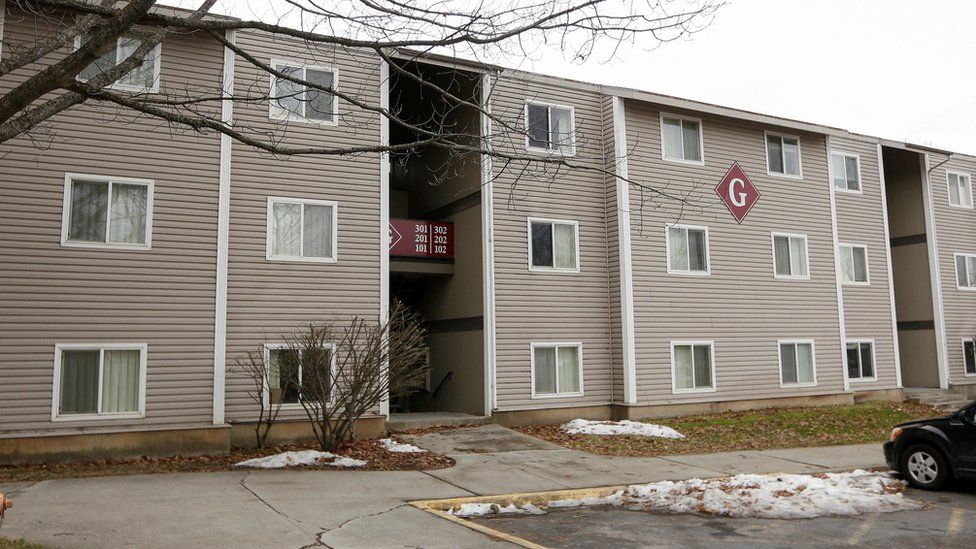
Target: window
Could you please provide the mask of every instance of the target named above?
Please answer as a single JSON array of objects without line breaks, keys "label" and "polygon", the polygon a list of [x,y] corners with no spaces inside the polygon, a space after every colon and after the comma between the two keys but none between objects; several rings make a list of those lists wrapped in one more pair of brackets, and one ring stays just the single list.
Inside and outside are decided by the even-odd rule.
[{"label": "window", "polygon": [[[331,399],[331,390],[335,375],[335,345],[327,345],[321,348],[322,356],[308,357],[302,351],[278,345],[267,345],[265,359],[268,383],[265,401],[271,405],[299,405],[304,401],[306,392],[315,393],[317,387],[324,387],[328,392],[326,401]],[[323,368],[314,369],[322,364],[328,364],[330,369],[326,372]],[[309,397],[316,401],[316,397]]]},{"label": "window", "polygon": [[957,281],[957,287],[960,289],[976,289],[976,255],[960,254],[955,254]]},{"label": "window", "polygon": [[278,260],[324,262],[336,262],[337,230],[337,203],[332,201],[305,200],[271,197],[268,202],[267,260]]},{"label": "window", "polygon": [[873,342],[867,341],[848,341],[846,345],[847,355],[848,378],[851,380],[867,380],[875,378],[873,347]]},{"label": "window", "polygon": [[575,154],[574,125],[574,111],[572,107],[543,104],[529,103],[526,106],[526,124],[527,132],[526,145],[527,149],[570,155]]},{"label": "window", "polygon": [[700,342],[672,342],[671,346],[672,362],[672,388],[674,393],[691,392],[705,392],[714,391],[715,387],[714,380],[713,345],[712,341],[702,341]]},{"label": "window", "polygon": [[337,124],[338,105],[337,97],[333,94],[301,84],[288,79],[291,78],[309,83],[323,88],[336,89],[338,84],[337,72],[333,69],[307,65],[297,62],[284,62],[272,60],[272,68],[286,77],[282,79],[272,73],[271,80],[272,98],[270,104],[270,116],[274,119],[285,119],[307,121],[328,124]]},{"label": "window", "polygon": [[583,394],[582,385],[582,343],[554,343],[552,344],[532,344],[532,397],[579,396]]},{"label": "window", "polygon": [[773,175],[783,175],[798,178],[802,176],[799,138],[794,137],[782,136],[771,134],[766,134],[766,139],[768,174]]},{"label": "window", "polygon": [[780,353],[780,363],[781,385],[816,385],[814,349],[814,341],[779,341]]},{"label": "window", "polygon": [[66,174],[62,226],[62,246],[106,246],[122,248],[149,249],[150,237],[153,185],[152,181],[73,174]]},{"label": "window", "polygon": [[964,361],[965,375],[976,375],[976,343],[973,339],[963,340]]},{"label": "window", "polygon": [[[159,91],[161,51],[161,44],[157,44],[151,51],[147,53],[142,64],[106,87],[119,90],[140,93],[155,93]],[[130,35],[124,35],[118,38],[115,46],[106,52],[98,59],[79,73],[78,80],[86,82],[113,68],[133,54],[141,46],[141,40]],[[75,44],[76,50],[91,39],[87,35],[76,37]]]},{"label": "window", "polygon": [[574,272],[579,272],[578,251],[578,223],[574,221],[563,221],[536,219],[529,218],[529,248],[530,270],[544,270]]},{"label": "window", "polygon": [[672,225],[667,227],[668,272],[680,274],[709,274],[708,241],[707,228],[688,226]]},{"label": "window", "polygon": [[773,233],[774,272],[775,278],[794,279],[809,279],[807,244],[807,235],[783,234]]},{"label": "window", "polygon": [[145,373],[147,346],[143,344],[63,344],[55,347],[55,394],[52,419],[56,420],[142,417],[144,413],[145,391]]},{"label": "window", "polygon": [[865,246],[840,244],[840,266],[842,282],[848,284],[868,284],[869,280],[868,275],[867,251]]},{"label": "window", "polygon": [[973,204],[970,174],[947,171],[947,175],[949,202],[951,206],[968,208],[972,208]]},{"label": "window", "polygon": [[832,153],[831,156],[833,185],[836,189],[855,192],[861,192],[859,158],[857,155],[842,153]]},{"label": "window", "polygon": [[700,119],[684,118],[662,114],[661,118],[662,136],[662,157],[666,160],[684,161],[699,164],[703,163],[703,144]]}]

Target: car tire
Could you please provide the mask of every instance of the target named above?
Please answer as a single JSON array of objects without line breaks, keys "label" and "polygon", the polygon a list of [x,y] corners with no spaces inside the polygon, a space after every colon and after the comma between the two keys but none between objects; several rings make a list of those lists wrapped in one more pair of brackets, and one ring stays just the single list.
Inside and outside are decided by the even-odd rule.
[{"label": "car tire", "polygon": [[909,447],[902,455],[901,472],[910,485],[927,490],[937,490],[944,486],[950,475],[948,464],[939,450],[929,445],[922,444]]}]

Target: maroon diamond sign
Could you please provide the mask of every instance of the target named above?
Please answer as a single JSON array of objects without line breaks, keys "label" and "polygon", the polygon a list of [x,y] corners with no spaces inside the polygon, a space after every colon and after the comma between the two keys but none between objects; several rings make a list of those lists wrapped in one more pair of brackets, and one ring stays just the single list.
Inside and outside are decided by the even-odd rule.
[{"label": "maroon diamond sign", "polygon": [[726,206],[737,222],[741,224],[749,212],[755,205],[760,198],[761,194],[736,161],[732,165],[715,189],[720,199]]}]

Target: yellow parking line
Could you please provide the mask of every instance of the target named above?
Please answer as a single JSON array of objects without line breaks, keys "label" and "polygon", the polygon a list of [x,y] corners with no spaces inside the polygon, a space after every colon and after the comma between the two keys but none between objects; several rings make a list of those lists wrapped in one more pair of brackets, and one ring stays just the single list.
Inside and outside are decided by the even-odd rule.
[{"label": "yellow parking line", "polygon": [[963,525],[965,510],[956,507],[952,512],[948,522],[946,532],[948,536],[953,536],[960,533]]},{"label": "yellow parking line", "polygon": [[864,535],[868,533],[873,526],[877,516],[878,515],[872,514],[867,516],[867,517],[848,540],[848,545],[859,545]]}]

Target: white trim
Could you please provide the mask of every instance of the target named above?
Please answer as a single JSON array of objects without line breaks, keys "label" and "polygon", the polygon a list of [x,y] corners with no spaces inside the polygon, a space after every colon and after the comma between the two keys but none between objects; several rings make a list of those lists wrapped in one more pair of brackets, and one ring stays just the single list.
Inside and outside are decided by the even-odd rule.
[{"label": "white trim", "polygon": [[[527,235],[528,269],[531,272],[575,274],[581,272],[580,244],[579,221],[572,220],[532,217],[527,217]],[[547,223],[551,225],[551,234],[553,250],[553,267],[540,266],[536,266],[532,264],[533,254],[532,229],[532,223],[538,223],[542,224]],[[563,268],[555,267],[555,251],[556,247],[555,238],[555,226],[558,225],[571,225],[574,227],[575,241],[575,254],[576,264],[574,268]]]},{"label": "white trim", "polygon": [[[120,82],[121,79],[127,77],[131,72],[121,76],[116,80],[103,88],[139,94],[144,93],[159,94],[161,79],[161,63],[162,51],[161,53],[162,42],[156,44],[151,53],[146,55],[153,55],[153,84],[149,87],[128,85]],[[119,46],[120,41],[127,36],[123,35],[116,38],[116,66],[125,59],[119,59],[119,54],[122,50]],[[74,40],[74,46],[73,51],[77,51],[81,46],[82,35],[77,35]],[[134,36],[129,37],[140,41],[140,47],[142,41]]]},{"label": "white trim", "polygon": [[[972,177],[970,173],[945,169],[946,176],[947,198],[949,206],[954,208],[965,209],[973,209],[974,205],[972,185]],[[958,178],[965,178],[967,183],[969,200],[969,204],[952,204],[951,199],[951,192],[949,192],[950,180],[949,181],[950,175],[954,175]]]},{"label": "white trim", "polygon": [[[847,375],[847,358],[846,347],[843,343],[846,339],[846,316],[843,291],[842,276],[840,270],[840,252],[836,194],[833,182],[833,169],[830,157],[832,142],[831,136],[826,136],[828,186],[831,222],[831,231],[833,258],[834,280],[837,304],[838,322],[841,358],[842,376],[844,391],[850,391],[850,381]],[[885,238],[886,243],[888,239],[887,232]],[[863,180],[860,185],[863,189]]]},{"label": "white trim", "polygon": [[[802,180],[803,176],[801,144],[801,140],[799,136],[795,135],[783,134],[766,130],[768,131],[764,131],[763,141],[765,153],[765,157],[766,171],[767,175],[775,177],[797,180]],[[782,139],[794,139],[797,143],[797,159],[799,174],[794,174],[771,172],[769,164],[769,154],[768,143],[769,137],[777,137],[781,139],[782,146]],[[784,169],[786,170],[785,147],[782,158]],[[829,184],[833,185],[832,180]]]},{"label": "white trim", "polygon": [[[213,425],[220,425],[225,423],[226,372],[227,314],[230,205],[230,194],[233,138],[225,134],[220,134],[220,147],[218,207],[218,232],[216,250],[215,315],[214,348],[213,409]],[[233,101],[236,55],[230,48],[224,48],[222,86],[223,98],[221,108],[221,123],[230,127],[233,121]],[[236,30],[230,29],[225,32],[225,39],[232,44],[236,42]]]},{"label": "white trim", "polygon": [[[667,268],[667,274],[671,275],[690,276],[710,276],[711,270],[709,236],[709,231],[707,226],[702,226],[673,223],[665,223],[666,264]],[[704,271],[674,269],[671,264],[671,251],[670,233],[670,229],[683,229],[687,231],[692,230],[704,232],[705,240],[705,259],[706,267]],[[690,247],[689,249],[689,268],[690,266]]]},{"label": "white trim", "polygon": [[[780,388],[813,387],[818,385],[817,377],[815,339],[783,339],[777,341],[777,348]],[[802,382],[788,383],[784,382],[783,377],[782,348],[783,344],[787,345],[791,344],[794,345],[794,361],[798,366],[797,345],[810,345],[811,349],[811,361],[813,380],[812,382]],[[846,345],[843,350],[846,356]],[[799,371],[797,368],[797,377],[799,377]],[[845,390],[847,390],[846,383],[845,384]]]},{"label": "white trim", "polygon": [[[841,270],[841,281],[843,286],[866,286],[870,285],[870,266],[869,255],[867,246],[862,244],[838,242],[838,253],[841,254],[844,248],[850,248],[852,251],[852,266],[853,264],[853,249],[859,248],[864,250],[866,281],[847,281],[843,280],[843,274]],[[838,265],[838,270],[840,267],[840,262]]]},{"label": "white trim", "polygon": [[[830,154],[831,170],[832,169],[833,157],[835,155],[847,158],[853,158],[856,160],[857,170],[858,190],[852,190],[848,188],[837,188],[834,184],[833,177],[833,173],[831,173],[831,184],[837,192],[841,192],[846,194],[859,195],[863,195],[863,182],[860,158],[859,154],[842,151],[832,150],[831,149]],[[846,175],[846,161],[845,164],[845,177]]]},{"label": "white trim", "polygon": [[968,342],[973,342],[976,347],[976,338],[970,337],[968,338],[961,338],[962,350],[963,358],[962,367],[963,375],[966,377],[976,377],[976,372],[971,373],[967,372],[966,367],[966,356],[965,344]]},{"label": "white trim", "polygon": [[[340,114],[338,96],[333,93],[332,112],[332,120],[321,120],[307,117],[303,114],[301,115],[275,105],[277,76],[269,73],[270,83],[269,94],[269,118],[273,120],[304,123],[305,124],[324,126],[338,126]],[[318,65],[301,60],[273,56],[270,60],[270,66],[276,71],[280,71],[279,66],[283,66],[302,70],[301,80],[308,81],[307,70],[311,69],[321,72],[328,72],[332,74],[332,82],[331,86],[334,91],[339,89],[339,70],[332,66]],[[302,99],[300,99],[303,113],[306,112],[308,87],[303,85]]]},{"label": "white trim", "polygon": [[[338,202],[327,200],[308,199],[287,197],[269,196],[267,200],[266,241],[266,260],[271,261],[294,262],[327,263],[338,263]],[[273,205],[277,203],[298,204],[302,206],[302,216],[299,223],[300,235],[300,253],[304,253],[304,206],[328,206],[332,208],[332,257],[326,257],[282,256],[273,254]]]},{"label": "white trim", "polygon": [[[897,319],[891,255],[889,221],[887,203],[882,144],[877,144],[877,150],[883,219],[886,262],[888,278],[890,310],[892,322],[892,332],[895,362],[896,383],[898,388],[903,388],[900,364],[900,354],[898,338]],[[876,365],[877,369],[877,360],[875,360]]]},{"label": "white trim", "polygon": [[[379,317],[380,325],[384,325],[389,317],[390,283],[390,271],[389,252],[390,244],[389,221],[390,183],[390,165],[389,152],[384,151],[379,154],[380,170],[379,178],[380,198],[380,241],[379,252],[380,270]],[[385,60],[380,62],[380,109],[389,110],[389,65]],[[380,115],[380,146],[389,146],[389,117]],[[388,419],[390,414],[390,404],[389,389],[379,402],[379,413]],[[388,363],[383,365],[381,375],[388,376]]]},{"label": "white trim", "polygon": [[5,17],[6,11],[5,0],[0,0],[0,59],[2,59],[3,48],[4,40],[4,29]]},{"label": "white trim", "polygon": [[[704,143],[704,132],[702,118],[680,115],[668,112],[661,111],[659,116],[660,122],[661,154],[662,161],[690,165],[701,166],[705,166]],[[699,140],[698,138],[700,160],[696,161],[683,158],[666,156],[665,149],[664,120],[666,118],[676,119],[682,122],[681,130],[682,132],[682,153],[684,152],[683,131],[683,122],[688,121],[697,122],[699,127]]]},{"label": "white trim", "polygon": [[618,96],[613,96],[612,101],[617,209],[618,256],[620,280],[621,334],[624,404],[637,404],[636,346],[634,306],[629,184],[627,180],[629,175],[625,102]]},{"label": "white trim", "polygon": [[[147,251],[151,249],[154,187],[154,180],[74,173],[65,173],[62,212],[61,246],[66,247],[91,248],[136,251]],[[107,242],[90,242],[69,240],[72,182],[76,180],[88,181],[109,184],[109,193],[107,199],[105,237]],[[111,221],[111,188],[114,183],[147,186],[145,240],[145,244],[114,243],[108,242],[111,236],[109,228]]]},{"label": "white trim", "polygon": [[[583,343],[580,341],[573,341],[569,342],[530,342],[530,379],[531,399],[550,399],[580,397],[584,396],[583,359]],[[538,348],[551,348],[555,349],[556,370],[555,382],[556,380],[556,393],[551,393],[537,394],[535,388],[535,350]],[[559,379],[558,348],[577,347],[579,391],[568,393],[559,392]]]},{"label": "white trim", "polygon": [[[956,286],[958,290],[965,291],[976,291],[976,286],[963,286],[959,284],[958,269],[957,265],[959,257],[970,258],[976,259],[976,254],[970,254],[959,252],[953,253],[953,275],[956,281]],[[967,261],[966,264],[965,262],[966,268],[967,281],[969,277],[969,266]]]},{"label": "white trim", "polygon": [[[51,422],[88,421],[94,420],[101,421],[128,419],[140,419],[145,417],[147,366],[148,345],[144,343],[55,343],[53,388]],[[101,399],[104,350],[138,350],[140,354],[140,371],[138,405],[138,412],[70,414],[60,416],[62,352],[66,350],[80,350],[99,351],[99,371],[98,394],[96,398],[96,405],[100,410],[102,405]]]},{"label": "white trim", "polygon": [[[713,393],[717,390],[716,366],[715,361],[715,346],[713,340],[674,340],[670,342],[670,366],[672,394]],[[711,380],[711,386],[707,387],[682,389],[677,388],[676,381],[675,346],[709,346],[710,356]],[[694,364],[692,364],[692,375],[694,384]],[[692,348],[692,360],[694,360],[694,351]]]},{"label": "white trim", "polygon": [[[772,266],[774,278],[781,280],[808,281],[811,279],[811,266],[809,260],[809,242],[808,235],[800,233],[792,233],[776,231],[771,231],[772,261]],[[775,237],[779,237],[798,238],[802,238],[804,241],[805,260],[807,271],[806,275],[781,275],[776,272],[776,256]],[[792,271],[792,245],[790,242],[790,262]]]},{"label": "white trim", "polygon": [[[924,153],[920,165],[920,172],[923,189],[923,209],[925,217],[927,240],[930,244],[927,248],[928,252],[933,306],[940,388],[948,390],[950,382],[948,367],[948,362],[941,277],[939,268],[938,239],[930,174],[928,170],[929,162],[929,155]],[[952,268],[955,276],[955,264]]]},{"label": "white trim", "polygon": [[[540,101],[529,100],[524,103],[523,114],[525,133],[524,143],[526,151],[534,153],[549,154],[571,157],[576,156],[576,131],[575,108],[569,105],[552,103]],[[530,146],[529,130],[528,111],[530,105],[547,107],[548,120],[550,135],[549,145],[545,148],[533,146]],[[553,143],[551,141],[552,119],[552,108],[567,109],[570,111],[571,140],[569,153],[561,150],[552,148]]]},{"label": "white trim", "polygon": [[[490,416],[496,405],[497,400],[496,389],[496,377],[495,289],[493,198],[492,156],[482,153],[481,158],[481,173],[482,253],[483,269],[484,363],[484,408],[486,416]],[[484,148],[491,149],[490,135],[492,130],[491,117],[491,76],[485,73],[481,80],[481,102],[483,111],[480,116],[481,135],[485,139]]]},{"label": "white trim", "polygon": [[845,340],[844,344],[845,356],[847,352],[847,344],[856,344],[860,345],[865,344],[869,344],[871,348],[872,364],[872,370],[874,375],[869,377],[863,377],[863,364],[860,363],[860,348],[858,349],[860,370],[862,377],[854,378],[849,378],[850,383],[860,383],[875,382],[878,380],[877,355],[875,341],[874,339],[868,339],[853,338]]},{"label": "white trim", "polygon": [[[270,344],[265,342],[263,351],[264,381],[262,391],[262,406],[271,406],[270,397],[270,351],[275,350],[296,350],[301,354],[301,349],[295,349],[286,343]],[[325,343],[322,348],[330,350],[330,377],[333,383],[337,383],[336,372],[336,367],[337,363],[336,352],[337,346],[333,343]],[[281,410],[302,410],[301,398],[299,392],[299,402],[295,403],[282,403]],[[329,400],[326,404],[328,405],[334,402],[334,393],[330,393]],[[299,374],[299,390],[300,392],[302,371],[300,367],[298,374]]]}]

